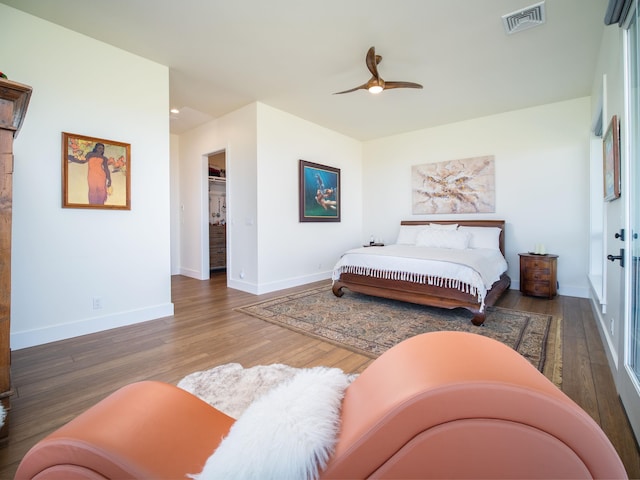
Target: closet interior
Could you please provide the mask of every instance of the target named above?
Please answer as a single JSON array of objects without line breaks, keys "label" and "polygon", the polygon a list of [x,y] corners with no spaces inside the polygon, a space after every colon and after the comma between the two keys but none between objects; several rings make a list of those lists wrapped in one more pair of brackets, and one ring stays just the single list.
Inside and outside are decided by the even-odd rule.
[{"label": "closet interior", "polygon": [[226,269],[226,166],[225,151],[208,155],[209,183],[209,240],[210,262],[210,270],[217,270]]}]

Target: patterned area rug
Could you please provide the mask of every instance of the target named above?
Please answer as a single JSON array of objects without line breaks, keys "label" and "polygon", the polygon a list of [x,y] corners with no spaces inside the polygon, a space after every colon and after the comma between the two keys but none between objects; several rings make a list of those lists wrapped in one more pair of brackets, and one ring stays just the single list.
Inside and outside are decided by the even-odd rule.
[{"label": "patterned area rug", "polygon": [[422,333],[447,330],[471,332],[487,336],[508,345],[526,358],[559,387],[562,381],[561,358],[561,324],[551,316],[494,307],[487,307],[487,317],[482,327],[471,324],[472,313],[464,309],[447,310],[374,297],[347,291],[341,299],[335,296],[327,285],[237,308],[236,310],[273,323],[335,344],[370,357],[375,358],[391,347],[405,339]]}]

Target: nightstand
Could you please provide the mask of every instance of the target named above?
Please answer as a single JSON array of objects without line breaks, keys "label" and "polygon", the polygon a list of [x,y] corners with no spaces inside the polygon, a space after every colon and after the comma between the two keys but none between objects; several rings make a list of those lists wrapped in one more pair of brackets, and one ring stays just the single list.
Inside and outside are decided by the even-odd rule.
[{"label": "nightstand", "polygon": [[551,298],[557,294],[557,261],[558,255],[549,254],[541,255],[529,253],[520,253],[520,291],[525,295]]}]

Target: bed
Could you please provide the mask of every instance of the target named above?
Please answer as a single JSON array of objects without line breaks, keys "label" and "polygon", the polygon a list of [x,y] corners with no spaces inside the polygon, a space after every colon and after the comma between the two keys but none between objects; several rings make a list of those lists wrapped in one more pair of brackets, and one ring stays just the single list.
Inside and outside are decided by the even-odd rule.
[{"label": "bed", "polygon": [[388,246],[371,246],[353,249],[344,253],[338,261],[333,271],[333,293],[338,297],[343,297],[345,287],[354,292],[424,305],[450,309],[463,307],[473,313],[472,324],[481,325],[485,322],[486,306],[491,306],[510,287],[511,281],[506,272],[504,220],[454,220],[449,221],[402,221],[396,243]]}]

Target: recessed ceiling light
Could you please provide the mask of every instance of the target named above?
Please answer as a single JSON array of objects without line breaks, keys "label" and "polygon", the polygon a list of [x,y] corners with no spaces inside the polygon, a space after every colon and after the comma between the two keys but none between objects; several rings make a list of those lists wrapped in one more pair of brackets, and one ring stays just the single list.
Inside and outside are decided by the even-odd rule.
[{"label": "recessed ceiling light", "polygon": [[176,114],[180,113],[179,109],[175,108],[171,108],[169,113]]}]

